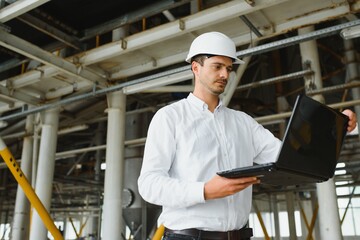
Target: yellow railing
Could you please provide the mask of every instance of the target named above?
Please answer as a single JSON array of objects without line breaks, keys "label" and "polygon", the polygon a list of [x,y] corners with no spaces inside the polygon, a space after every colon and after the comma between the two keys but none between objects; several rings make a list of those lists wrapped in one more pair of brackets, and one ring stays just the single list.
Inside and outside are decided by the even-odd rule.
[{"label": "yellow railing", "polygon": [[44,206],[36,194],[34,190],[28,181],[12,154],[7,147],[0,137],[0,154],[3,159],[13,175],[18,183],[21,187],[32,205],[36,210],[43,222],[45,226],[56,240],[63,240],[63,237],[51,218],[49,214]]}]

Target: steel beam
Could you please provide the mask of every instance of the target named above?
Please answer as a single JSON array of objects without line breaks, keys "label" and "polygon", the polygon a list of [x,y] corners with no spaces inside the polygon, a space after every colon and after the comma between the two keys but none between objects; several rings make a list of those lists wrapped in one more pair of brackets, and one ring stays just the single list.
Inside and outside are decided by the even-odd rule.
[{"label": "steel beam", "polygon": [[60,71],[81,80],[90,82],[92,84],[98,84],[105,83],[106,79],[88,70],[82,66],[74,64],[57,56],[53,54],[43,50],[39,47],[32,44],[22,39],[8,33],[0,29],[0,45],[6,48],[25,56],[38,61],[46,65],[50,65]]},{"label": "steel beam", "polygon": [[41,5],[51,0],[18,0],[5,7],[0,10],[0,22],[4,23],[12,19]]},{"label": "steel beam", "polygon": [[9,89],[1,85],[0,86],[0,95],[2,95],[7,98],[14,103],[14,102],[19,101],[32,105],[38,105],[41,101],[41,99],[25,94],[18,91]]},{"label": "steel beam", "polygon": [[[210,8],[198,13],[167,24],[150,30],[141,32],[130,36],[123,39],[89,51],[79,57],[79,62],[85,65],[87,65],[122,54],[127,52],[132,51],[166,40],[192,32],[204,27],[209,26],[252,12],[276,5],[287,1],[289,0],[258,0],[255,6],[250,5],[244,1],[231,1],[214,8]],[[125,41],[127,47],[123,47]]]},{"label": "steel beam", "polygon": [[59,41],[69,46],[78,50],[84,50],[83,48],[83,44],[75,37],[71,36],[60,30],[39,19],[34,17],[29,14],[24,14],[20,16],[19,15],[18,19],[28,25],[36,29],[45,34],[50,36]]}]

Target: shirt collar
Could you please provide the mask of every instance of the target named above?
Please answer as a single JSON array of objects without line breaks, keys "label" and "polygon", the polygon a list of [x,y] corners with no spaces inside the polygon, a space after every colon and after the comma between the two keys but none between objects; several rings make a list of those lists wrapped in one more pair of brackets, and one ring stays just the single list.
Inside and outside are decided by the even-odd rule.
[{"label": "shirt collar", "polygon": [[[204,111],[204,110],[208,110],[208,105],[202,100],[197,97],[192,93],[190,93],[187,98],[188,101],[193,104],[198,108]],[[215,112],[217,110],[220,110],[223,105],[223,103],[221,99],[220,98],[218,106],[215,108]]]}]

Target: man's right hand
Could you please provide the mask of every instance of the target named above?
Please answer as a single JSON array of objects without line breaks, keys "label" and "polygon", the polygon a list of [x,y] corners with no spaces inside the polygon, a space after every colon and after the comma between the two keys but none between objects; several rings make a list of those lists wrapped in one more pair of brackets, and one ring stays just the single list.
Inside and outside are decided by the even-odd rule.
[{"label": "man's right hand", "polygon": [[216,175],[211,179],[211,180],[205,183],[204,190],[204,194],[205,200],[220,198],[222,198],[227,196],[232,195],[254,184],[256,184],[260,183],[260,180],[255,177],[233,178],[227,178]]}]

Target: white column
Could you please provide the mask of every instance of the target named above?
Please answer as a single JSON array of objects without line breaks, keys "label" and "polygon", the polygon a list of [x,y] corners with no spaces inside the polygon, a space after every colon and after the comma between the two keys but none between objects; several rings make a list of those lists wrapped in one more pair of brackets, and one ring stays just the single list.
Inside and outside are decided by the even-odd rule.
[{"label": "white column", "polygon": [[[316,40],[310,40],[312,41],[308,41],[301,43],[300,44],[300,49],[302,61],[302,64],[309,63],[311,68],[314,72],[314,75],[309,77],[306,82],[305,85],[305,90],[308,90],[312,88],[312,86],[316,86],[317,90],[323,88],[322,81],[321,70],[318,52],[317,49]],[[309,26],[309,27],[302,28],[298,30],[299,35],[308,33],[314,31],[314,27],[313,26]],[[324,102],[323,96],[321,95],[316,95],[312,97],[318,101],[323,102]]]},{"label": "white column", "polygon": [[336,192],[334,180],[331,179],[325,182],[317,184],[317,190],[319,205],[319,211],[320,233],[321,239],[338,240],[344,239],[342,237],[340,219],[338,209],[337,197]]},{"label": "white column", "polygon": [[122,91],[114,92],[107,95],[109,109],[107,109],[108,117],[106,153],[106,168],[105,172],[103,216],[103,227],[102,231],[103,235],[103,239],[120,239],[123,228],[124,230],[124,225],[122,215],[122,199],[124,168],[124,152],[125,130],[126,97]]},{"label": "white column", "polygon": [[[28,239],[29,235],[30,211],[30,204],[24,193],[22,188],[18,185],[14,213],[14,217],[12,226],[11,237],[12,240],[21,240]],[[28,115],[26,119],[25,130],[28,136],[24,137],[21,159],[21,168],[27,179],[31,179],[32,173],[32,157],[33,139],[30,135],[33,131],[33,123],[34,115]]]},{"label": "white column", "polygon": [[[42,113],[42,128],[39,153],[38,167],[35,186],[35,191],[44,206],[48,211],[50,210],[52,189],[53,180],[55,164],[55,156],[57,141],[58,120],[59,114],[59,108],[48,110]],[[40,217],[34,209],[32,215],[30,233],[30,240],[46,240],[48,232]]]},{"label": "white column", "polygon": [[[317,192],[319,204],[319,213],[320,231],[321,239],[337,240],[342,239],[341,227],[340,223],[335,186],[333,179],[331,179],[328,181],[323,183],[317,184]],[[321,71],[318,53],[315,39],[300,44],[300,48],[303,64],[308,60],[311,64],[311,69],[315,72],[314,77],[314,83],[318,89],[322,89]],[[299,29],[299,34],[303,34],[308,33],[314,31],[314,26],[304,27],[306,28]],[[321,94],[313,97],[320,102],[325,102]]]}]

